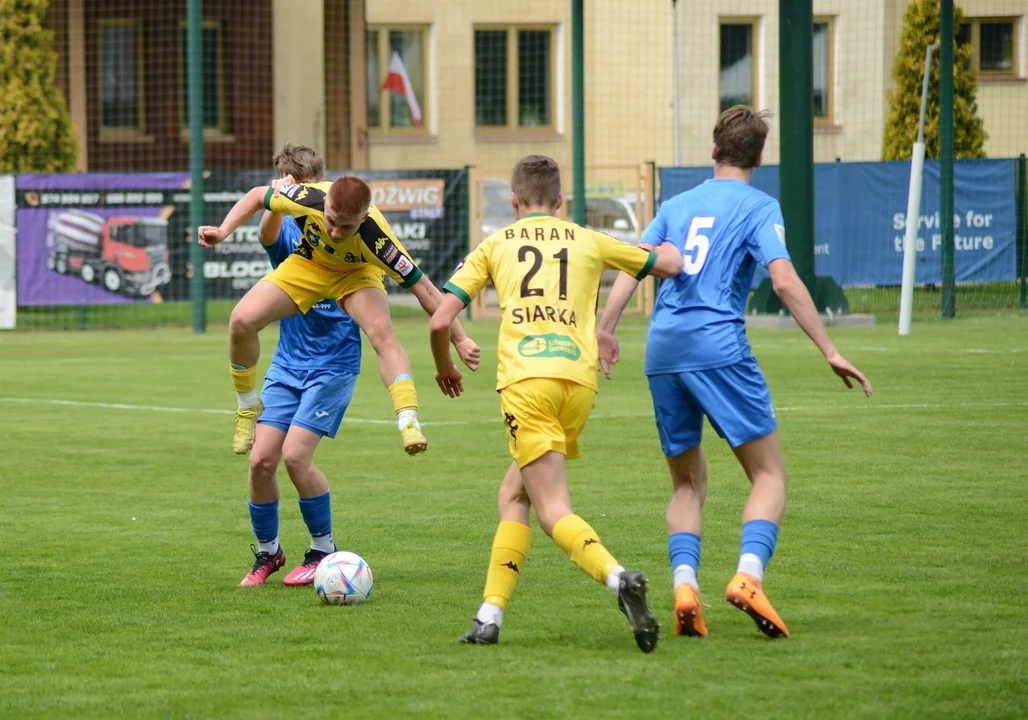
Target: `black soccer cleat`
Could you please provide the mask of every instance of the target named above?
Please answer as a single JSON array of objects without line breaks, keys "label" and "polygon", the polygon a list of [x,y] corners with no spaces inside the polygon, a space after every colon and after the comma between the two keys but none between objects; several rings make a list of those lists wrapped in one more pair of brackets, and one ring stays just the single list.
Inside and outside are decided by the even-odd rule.
[{"label": "black soccer cleat", "polygon": [[499,631],[500,627],[493,623],[483,623],[475,618],[474,624],[458,638],[458,642],[466,644],[471,644],[492,645],[498,643]]},{"label": "black soccer cleat", "polygon": [[629,621],[638,647],[645,653],[652,652],[656,647],[659,637],[659,624],[649,609],[646,603],[647,579],[638,571],[625,570],[620,576],[618,596],[619,609],[625,614]]}]

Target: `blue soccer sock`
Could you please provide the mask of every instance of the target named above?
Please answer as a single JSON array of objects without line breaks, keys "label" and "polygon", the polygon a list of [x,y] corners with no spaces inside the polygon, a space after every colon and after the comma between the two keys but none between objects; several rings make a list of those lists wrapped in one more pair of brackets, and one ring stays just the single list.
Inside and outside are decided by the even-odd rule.
[{"label": "blue soccer sock", "polygon": [[332,522],[330,492],[326,493],[320,496],[312,498],[299,498],[300,511],[312,537],[311,548],[324,552],[333,552],[335,548],[332,536]]},{"label": "blue soccer sock", "polygon": [[262,504],[255,503],[251,500],[249,504],[249,513],[254,534],[258,542],[260,552],[267,552],[272,555],[278,552],[279,547],[278,538],[279,526],[278,501]]},{"label": "blue soccer sock", "polygon": [[774,552],[777,540],[778,526],[774,523],[767,520],[758,519],[744,523],[742,527],[740,558],[737,570],[752,575],[761,580],[764,572]]},{"label": "blue soccer sock", "polygon": [[700,563],[701,541],[700,536],[685,532],[678,532],[668,536],[668,549],[671,565],[674,575],[674,588],[683,583],[699,588],[697,575]]}]

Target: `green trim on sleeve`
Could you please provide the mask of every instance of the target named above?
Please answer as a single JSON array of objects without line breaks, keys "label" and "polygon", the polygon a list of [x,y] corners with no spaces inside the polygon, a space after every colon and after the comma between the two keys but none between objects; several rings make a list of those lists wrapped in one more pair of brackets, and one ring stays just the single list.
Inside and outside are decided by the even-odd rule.
[{"label": "green trim on sleeve", "polygon": [[271,211],[270,203],[272,198],[274,194],[274,188],[269,186],[265,194],[263,201],[263,205],[266,210]]},{"label": "green trim on sleeve", "polygon": [[471,302],[471,298],[465,291],[451,282],[447,282],[443,287],[443,291],[454,295],[460,299],[466,308]]},{"label": "green trim on sleeve", "polygon": [[414,273],[408,279],[401,283],[401,288],[408,289],[414,285],[423,277],[423,273],[419,268],[415,268]]},{"label": "green trim on sleeve", "polygon": [[648,275],[658,259],[657,253],[653,251],[649,251],[649,256],[645,264],[641,270],[636,276],[636,280],[641,280]]}]

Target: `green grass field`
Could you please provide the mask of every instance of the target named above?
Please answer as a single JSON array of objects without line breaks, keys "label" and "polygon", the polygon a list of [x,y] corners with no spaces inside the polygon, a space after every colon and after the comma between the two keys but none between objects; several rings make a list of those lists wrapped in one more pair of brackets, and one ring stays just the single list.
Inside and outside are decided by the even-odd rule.
[{"label": "green grass field", "polygon": [[[707,430],[711,481],[701,577],[710,637],[701,641],[674,637],[663,517],[669,489],[641,367],[645,325],[626,319],[622,329],[624,359],[613,383],[604,383],[570,478],[575,505],[621,562],[650,576],[652,605],[665,630],[655,653],[640,654],[610,592],[584,575],[539,531],[496,648],[456,644],[478,605],[495,519],[495,493],[508,459],[494,391],[495,323],[470,325],[484,349],[483,371],[468,379],[467,397],[450,401],[433,388],[425,321],[397,323],[419,379],[430,452],[415,459],[401,453],[389,403],[369,355],[341,436],[323,444],[316,458],[332,482],[336,542],[368,559],[376,580],[372,600],[360,607],[322,607],[312,590],[284,588],[279,572],[263,589],[236,587],[251,563],[245,461],[230,454],[232,394],[226,370],[224,329],[199,337],[185,330],[5,334],[0,337],[0,481],[3,509],[0,525],[0,717],[616,717],[974,717],[1024,717],[1028,692],[1028,548],[1024,532],[1028,495],[1028,317],[1021,314],[916,324],[912,337],[897,338],[894,324],[832,331],[837,344],[876,384],[872,400],[844,389],[797,331],[750,331],[753,346],[772,387],[791,476],[790,502],[776,557],[766,579],[767,592],[794,634],[791,640],[769,642],[721,594],[736,565],[740,512],[748,486],[727,447]],[[308,538],[283,470],[282,539],[290,567],[301,558]],[[265,333],[266,363],[275,336]]]}]

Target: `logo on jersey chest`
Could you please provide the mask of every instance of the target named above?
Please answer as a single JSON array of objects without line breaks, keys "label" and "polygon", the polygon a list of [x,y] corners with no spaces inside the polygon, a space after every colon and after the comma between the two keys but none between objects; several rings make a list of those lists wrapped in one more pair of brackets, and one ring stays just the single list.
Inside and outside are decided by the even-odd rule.
[{"label": "logo on jersey chest", "polygon": [[363,261],[351,252],[347,251],[344,256],[344,262],[351,263],[360,263]]},{"label": "logo on jersey chest", "polygon": [[566,308],[555,308],[551,306],[535,305],[525,308],[513,308],[512,313],[512,324],[517,325],[527,322],[542,321],[558,322],[566,326],[577,327],[577,319],[574,311]]},{"label": "logo on jersey chest", "polygon": [[550,334],[529,336],[524,338],[518,345],[519,354],[527,358],[539,357],[544,358],[563,358],[577,361],[581,356],[581,351],[577,343],[568,336],[551,333]]}]

